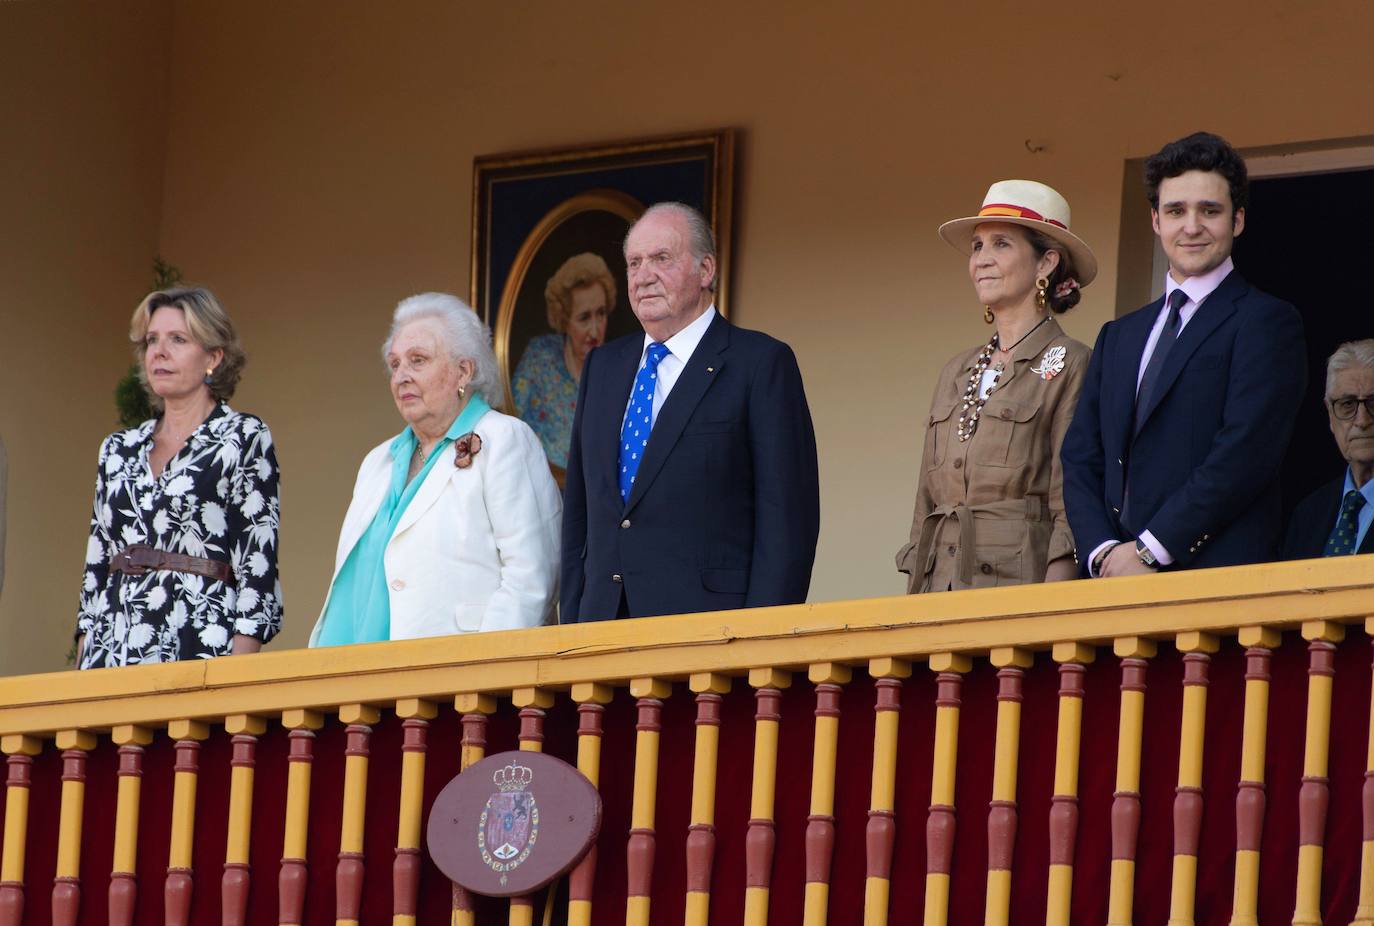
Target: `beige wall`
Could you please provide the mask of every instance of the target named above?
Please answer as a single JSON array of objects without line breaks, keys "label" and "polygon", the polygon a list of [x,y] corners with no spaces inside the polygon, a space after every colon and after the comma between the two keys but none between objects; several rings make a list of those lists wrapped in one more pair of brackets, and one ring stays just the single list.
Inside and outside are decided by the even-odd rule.
[{"label": "beige wall", "polygon": [[116,426],[112,390],[128,365],[127,318],[152,281],[151,264],[157,250],[166,126],[167,49],[172,9],[168,2],[44,2],[0,2],[0,347],[0,428],[10,453],[5,581],[0,600],[0,674],[61,667],[71,642],[99,440]]},{"label": "beige wall", "polygon": [[[1374,133],[1359,93],[1374,82],[1367,42],[1374,16],[1365,0],[1139,4],[1128,12],[1087,0],[1064,0],[1046,16],[1021,3],[989,2],[975,8],[889,2],[863,5],[699,3],[674,15],[648,4],[260,3],[176,3],[171,35],[166,161],[157,247],[191,277],[215,287],[243,330],[251,361],[236,406],[265,416],[275,433],[284,472],[282,563],[289,623],[281,645],[301,645],[317,613],[328,581],[337,529],[363,452],[400,429],[378,368],[377,347],[396,299],[425,288],[467,292],[472,157],[478,154],[730,126],[741,129],[734,320],[789,340],[801,360],[821,445],[823,524],[812,600],[898,593],[891,557],[907,532],[925,412],[936,369],[950,354],[987,336],[960,257],[934,237],[938,222],[975,209],[990,181],[1017,175],[1055,184],[1075,207],[1075,227],[1096,249],[1104,271],[1066,327],[1088,342],[1114,310],[1124,162],[1202,126],[1249,147]],[[96,436],[94,427],[49,446],[61,465],[19,523],[41,525],[42,552],[29,557],[56,586],[25,581],[11,528],[11,575],[0,617],[67,624]],[[84,320],[117,348],[124,309]],[[80,394],[105,402],[97,387],[119,373],[116,348]],[[83,275],[108,282],[107,257],[83,264]],[[79,122],[92,116],[81,104],[49,98]],[[94,422],[105,412],[74,405]],[[0,671],[19,666],[0,653]]]}]

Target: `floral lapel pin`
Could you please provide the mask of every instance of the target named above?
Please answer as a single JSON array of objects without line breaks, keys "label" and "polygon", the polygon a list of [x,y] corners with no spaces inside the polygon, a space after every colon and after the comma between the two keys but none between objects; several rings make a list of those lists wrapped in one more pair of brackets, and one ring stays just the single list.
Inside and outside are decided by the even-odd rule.
[{"label": "floral lapel pin", "polygon": [[1049,348],[1042,357],[1039,365],[1032,368],[1032,372],[1047,381],[1059,374],[1065,367],[1066,348],[1060,345]]},{"label": "floral lapel pin", "polygon": [[471,466],[474,458],[480,451],[482,447],[481,438],[474,432],[469,432],[456,439],[454,444],[455,452],[455,466],[461,470]]}]

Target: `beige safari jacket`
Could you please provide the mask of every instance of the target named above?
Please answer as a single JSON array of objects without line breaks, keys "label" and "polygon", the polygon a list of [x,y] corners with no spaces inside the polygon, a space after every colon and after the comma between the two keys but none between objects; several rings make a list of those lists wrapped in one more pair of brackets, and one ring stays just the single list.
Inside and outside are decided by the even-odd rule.
[{"label": "beige safari jacket", "polygon": [[1064,507],[1060,448],[1074,411],[1092,350],[1066,335],[1053,316],[1017,347],[983,408],[975,433],[966,443],[958,440],[958,424],[965,391],[982,345],[963,352],[947,363],[941,372],[931,406],[909,542],[896,554],[897,569],[908,574],[908,593],[1011,585],[1043,581],[1050,561],[1075,553]]}]

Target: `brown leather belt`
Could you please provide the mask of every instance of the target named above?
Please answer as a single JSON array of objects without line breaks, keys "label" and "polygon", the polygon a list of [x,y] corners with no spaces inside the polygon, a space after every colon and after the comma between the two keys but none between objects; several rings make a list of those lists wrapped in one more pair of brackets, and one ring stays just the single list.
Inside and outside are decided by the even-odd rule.
[{"label": "brown leather belt", "polygon": [[228,583],[234,583],[233,570],[229,564],[221,561],[163,551],[146,544],[133,544],[118,553],[111,560],[109,569],[133,576],[139,576],[153,570],[169,570],[198,575]]}]

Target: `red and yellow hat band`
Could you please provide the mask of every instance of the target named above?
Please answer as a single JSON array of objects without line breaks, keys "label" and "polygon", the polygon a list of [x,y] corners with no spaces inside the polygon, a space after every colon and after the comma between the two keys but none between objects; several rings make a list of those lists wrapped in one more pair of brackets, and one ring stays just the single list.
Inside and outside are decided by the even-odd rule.
[{"label": "red and yellow hat band", "polygon": [[1008,204],[987,204],[982,207],[978,214],[979,217],[1001,216],[1006,217],[1014,217],[1046,222],[1060,228],[1067,230],[1067,225],[1054,219],[1046,217],[1039,213],[1024,207]]}]

